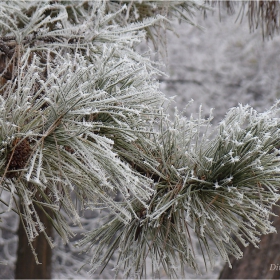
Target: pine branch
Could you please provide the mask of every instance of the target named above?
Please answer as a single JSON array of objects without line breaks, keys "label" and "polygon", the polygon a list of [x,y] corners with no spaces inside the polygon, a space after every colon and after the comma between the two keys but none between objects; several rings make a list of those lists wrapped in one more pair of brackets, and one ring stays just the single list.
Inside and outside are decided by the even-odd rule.
[{"label": "pine branch", "polygon": [[[212,266],[214,253],[209,244],[213,242],[224,260],[228,262],[228,255],[241,256],[242,252],[232,237],[234,235],[245,245],[249,242],[257,246],[260,235],[274,232],[268,217],[279,198],[279,114],[278,103],[270,110],[261,114],[248,107],[233,108],[210,136],[210,120],[196,119],[186,119],[176,115],[174,122],[169,120],[162,108],[165,99],[154,76],[160,73],[149,59],[136,53],[133,46],[145,38],[147,30],[166,21],[161,13],[183,17],[202,6],[192,2],[134,2],[126,8],[118,2],[94,1],[55,3],[41,2],[3,2],[0,6],[0,24],[1,78],[0,101],[0,161],[1,189],[11,193],[7,211],[11,211],[19,196],[23,211],[19,213],[30,242],[45,230],[35,207],[49,210],[48,218],[60,236],[67,242],[72,235],[68,222],[82,226],[80,211],[86,209],[105,208],[109,213],[108,220],[103,226],[87,234],[78,244],[95,250],[90,262],[92,267],[91,272],[104,267],[115,252],[120,255],[115,270],[123,269],[126,277],[144,277],[146,262],[149,255],[154,276],[162,265],[168,277],[178,277],[178,266],[183,276],[185,265],[191,266],[199,273],[191,238],[191,231],[195,234],[201,245],[203,255],[207,256]],[[137,13],[131,23],[123,13],[135,13],[141,10],[142,21],[137,23]],[[120,202],[115,199],[118,194],[121,198]]]},{"label": "pine branch", "polygon": [[280,24],[280,6],[279,1],[270,0],[268,1],[256,1],[252,0],[248,1],[220,1],[206,0],[205,3],[207,5],[214,6],[218,5],[220,9],[225,8],[229,14],[233,14],[239,10],[237,19],[243,20],[245,14],[248,18],[248,22],[249,26],[251,32],[261,27],[263,38],[273,38],[274,34],[279,32]]},{"label": "pine branch", "polygon": [[[78,242],[79,246],[84,246],[90,244],[89,249],[93,247],[94,254],[91,259],[93,273],[101,266],[105,266],[114,252],[119,255],[116,274],[123,267],[127,277],[144,277],[144,273],[148,255],[150,257],[152,270],[156,274],[161,265],[169,277],[177,277],[178,264],[183,274],[186,264],[199,272],[190,237],[190,231],[194,233],[203,246],[202,251],[213,266],[215,254],[211,248],[210,242],[214,243],[223,259],[229,263],[228,255],[232,255],[239,259],[242,255],[242,250],[237,245],[233,236],[237,237],[245,247],[249,242],[256,246],[260,235],[275,232],[269,220],[272,206],[276,204],[279,198],[279,168],[280,164],[279,151],[275,148],[278,144],[280,135],[278,115],[279,111],[278,105],[265,113],[259,114],[248,106],[244,107],[233,108],[214,131],[214,137],[209,141],[205,135],[201,140],[200,133],[204,126],[209,126],[209,122],[200,119],[189,121],[183,118],[177,117],[174,124],[164,121],[156,141],[154,155],[158,160],[159,164],[157,168],[160,178],[155,184],[155,192],[147,202],[148,208],[143,207],[136,202],[132,205],[136,214],[128,225],[123,223],[117,218],[111,219],[102,227],[87,233],[82,241]],[[207,129],[203,131],[207,134]]]}]

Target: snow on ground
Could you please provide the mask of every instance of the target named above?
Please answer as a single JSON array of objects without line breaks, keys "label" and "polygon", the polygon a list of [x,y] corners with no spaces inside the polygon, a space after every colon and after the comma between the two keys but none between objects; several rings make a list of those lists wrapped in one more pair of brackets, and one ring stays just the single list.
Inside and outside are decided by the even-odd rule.
[{"label": "snow on ground", "polygon": [[[214,113],[215,118],[213,124],[218,123],[229,109],[239,103],[249,104],[259,111],[263,111],[271,106],[280,95],[280,81],[279,77],[280,67],[280,37],[276,36],[271,41],[263,41],[261,30],[250,34],[246,18],[242,24],[235,22],[236,15],[229,17],[222,14],[220,23],[217,12],[213,17],[209,12],[206,20],[201,15],[194,19],[198,24],[204,27],[204,31],[186,24],[175,24],[175,29],[179,36],[169,33],[167,35],[167,71],[169,77],[161,77],[161,90],[169,96],[177,95],[174,105],[183,110],[191,99],[194,99],[193,105],[186,110],[185,115],[197,114],[199,106],[202,103],[204,116],[207,117],[211,108],[215,108]],[[3,223],[0,223],[0,260],[8,260],[8,266],[0,265],[0,278],[12,278],[14,265],[17,239],[15,235],[17,220],[12,213],[3,217]],[[73,245],[64,245],[57,240],[57,249],[55,249],[53,278],[93,278],[82,270],[79,274],[75,272],[80,265],[82,260]],[[186,268],[188,273],[187,278],[217,278],[223,265],[221,261],[217,258],[217,264],[213,271],[208,272],[201,276],[194,275],[190,269]],[[91,213],[84,217],[87,229],[96,228],[98,221],[98,213]],[[114,274],[111,269],[113,261],[101,275],[93,275],[94,278],[112,278]],[[202,256],[198,255],[200,267],[204,267]]]}]

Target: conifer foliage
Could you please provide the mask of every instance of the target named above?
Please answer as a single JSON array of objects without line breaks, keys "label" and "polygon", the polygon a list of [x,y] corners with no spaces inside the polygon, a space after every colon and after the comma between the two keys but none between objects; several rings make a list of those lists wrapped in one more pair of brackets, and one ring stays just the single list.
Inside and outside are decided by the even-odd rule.
[{"label": "conifer foliage", "polygon": [[[234,234],[245,246],[249,242],[257,246],[260,235],[275,231],[269,220],[272,206],[278,201],[279,175],[280,162],[278,149],[280,136],[279,103],[265,113],[258,113],[247,105],[231,109],[217,127],[211,128],[211,119],[187,119],[177,113],[173,122],[163,109],[165,99],[155,78],[160,72],[148,57],[139,54],[134,50],[135,45],[145,39],[151,27],[166,23],[165,15],[183,15],[186,20],[190,12],[204,6],[191,2],[161,2],[145,16],[137,14],[144,6],[127,6],[114,1],[52,1],[26,2],[3,1],[0,5],[0,63],[1,77],[0,100],[0,194],[4,191],[10,193],[10,201],[0,200],[3,211],[16,211],[20,217],[30,243],[45,229],[36,210],[35,205],[44,211],[57,233],[67,242],[72,235],[69,222],[82,226],[80,214],[85,209],[107,209],[109,215],[101,227],[85,233],[77,245],[90,248],[88,257],[92,272],[105,266],[115,252],[119,257],[115,269],[122,270],[127,277],[144,277],[147,257],[151,257],[151,265],[154,276],[162,266],[169,277],[184,276],[184,266],[189,265],[199,272],[189,232],[195,233],[201,245],[202,252],[212,266],[214,254],[208,242],[213,242],[224,260],[228,261],[229,253],[238,258],[243,255],[233,238]],[[53,240],[45,234],[51,246]],[[129,21],[132,11],[136,17]],[[152,38],[157,35],[150,31]]]}]

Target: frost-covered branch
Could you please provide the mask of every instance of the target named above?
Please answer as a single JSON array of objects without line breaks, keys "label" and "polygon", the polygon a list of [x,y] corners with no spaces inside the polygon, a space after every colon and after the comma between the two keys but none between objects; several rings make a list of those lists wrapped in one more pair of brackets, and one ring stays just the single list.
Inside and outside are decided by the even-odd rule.
[{"label": "frost-covered branch", "polygon": [[[123,268],[128,277],[144,277],[148,255],[151,261],[152,269],[155,275],[161,265],[169,277],[178,277],[178,267],[184,276],[184,266],[189,265],[199,272],[190,232],[194,232],[201,245],[201,251],[213,266],[215,254],[210,245],[210,241],[214,243],[223,259],[229,263],[228,255],[233,255],[237,258],[242,257],[242,251],[234,240],[234,236],[238,238],[245,247],[249,242],[257,246],[260,235],[275,232],[269,220],[272,207],[278,200],[280,158],[278,149],[280,133],[279,126],[279,109],[278,104],[270,110],[264,113],[258,113],[248,106],[233,108],[221,123],[214,130],[214,135],[208,139],[209,121],[197,120],[189,120],[177,116],[175,122],[163,121],[160,132],[155,140],[156,147],[154,151],[154,156],[159,163],[155,172],[158,176],[158,180],[155,184],[155,193],[147,200],[148,207],[143,207],[136,200],[133,206],[138,217],[133,217],[129,224],[122,223],[118,218],[110,219],[104,226],[86,234],[83,240],[77,244],[81,245],[90,244],[95,245],[91,262],[93,266],[92,272],[106,264],[115,251],[119,254],[117,269]],[[206,133],[201,137],[201,132]]]},{"label": "frost-covered branch", "polygon": [[[131,2],[126,6],[112,1],[56,2],[43,1],[35,2],[6,2],[0,4],[1,55],[0,66],[1,85],[0,92],[0,194],[9,193],[9,201],[0,200],[5,212],[14,211],[18,213],[23,224],[30,243],[45,229],[36,208],[42,209],[56,231],[66,242],[73,234],[68,223],[83,226],[80,212],[89,209],[105,209],[109,212],[108,220],[101,227],[88,232],[78,245],[95,249],[90,262],[92,272],[101,267],[105,267],[114,253],[120,254],[115,270],[124,269],[124,274],[129,277],[143,277],[148,256],[150,256],[153,274],[162,266],[169,277],[178,276],[178,265],[184,276],[184,266],[188,265],[199,271],[191,239],[191,232],[195,233],[201,245],[202,254],[208,257],[212,266],[214,254],[208,243],[213,242],[224,260],[228,261],[229,254],[239,257],[243,254],[233,239],[233,234],[246,245],[249,241],[256,246],[260,236],[274,231],[269,221],[272,206],[278,201],[279,175],[279,114],[278,103],[270,110],[261,114],[246,106],[232,109],[218,127],[211,129],[210,120],[183,118],[178,114],[172,122],[162,107],[165,100],[154,77],[160,73],[148,57],[140,56],[133,47],[147,36],[144,30],[166,21],[160,11],[164,10],[181,15],[180,9],[198,8],[194,2]],[[143,8],[152,9],[146,16],[137,18],[136,11]],[[136,13],[131,23],[125,14]],[[46,235],[51,246],[53,241]]]},{"label": "frost-covered branch", "polygon": [[[131,197],[143,202],[152,194],[151,179],[135,171],[124,159],[137,162],[140,167],[144,160],[154,165],[153,160],[141,150],[142,146],[147,147],[151,145],[147,135],[153,133],[152,127],[164,99],[152,75],[158,71],[147,58],[139,56],[131,47],[135,41],[141,41],[143,34],[141,30],[145,25],[153,23],[156,19],[122,28],[103,23],[110,17],[104,14],[104,4],[95,2],[83,12],[88,12],[84,24],[77,26],[66,21],[67,6],[41,2],[37,7],[32,3],[21,14],[16,3],[11,4],[12,10],[7,10],[4,4],[1,12],[19,14],[5,34],[6,18],[2,18],[3,38],[7,48],[13,51],[13,57],[4,59],[12,78],[3,82],[1,101],[1,164],[0,169],[2,190],[11,191],[11,197],[7,211],[11,210],[15,199],[20,196],[23,207],[22,221],[25,220],[27,234],[31,242],[44,228],[36,212],[34,204],[49,208],[54,213],[53,226],[66,241],[71,233],[64,218],[58,210],[62,207],[75,224],[80,224],[80,218],[75,205],[75,200],[81,201],[82,207],[108,207],[124,221],[128,221],[132,218],[129,211],[113,200],[116,193],[121,193],[126,204],[130,205]],[[15,28],[9,33],[19,20],[30,14],[30,18],[22,33]],[[56,27],[53,31],[49,28],[54,22]],[[72,8],[80,8],[76,3]],[[54,11],[53,17],[47,14]],[[75,192],[74,202],[72,196]]]}]

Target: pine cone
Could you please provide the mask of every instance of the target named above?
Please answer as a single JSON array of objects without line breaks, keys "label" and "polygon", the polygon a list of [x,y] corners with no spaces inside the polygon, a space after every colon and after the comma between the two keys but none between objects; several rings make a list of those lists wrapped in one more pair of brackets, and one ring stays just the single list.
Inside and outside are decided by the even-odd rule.
[{"label": "pine cone", "polygon": [[[23,169],[25,166],[30,156],[31,152],[31,148],[28,140],[26,139],[20,140],[22,139],[17,138],[13,141],[12,146],[12,148],[7,158],[6,165],[9,164],[8,171],[17,170]],[[8,178],[12,178],[17,177],[19,176],[19,172],[11,172],[6,174],[7,179]]]}]

